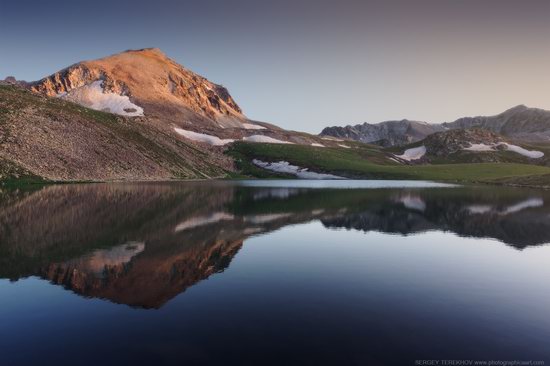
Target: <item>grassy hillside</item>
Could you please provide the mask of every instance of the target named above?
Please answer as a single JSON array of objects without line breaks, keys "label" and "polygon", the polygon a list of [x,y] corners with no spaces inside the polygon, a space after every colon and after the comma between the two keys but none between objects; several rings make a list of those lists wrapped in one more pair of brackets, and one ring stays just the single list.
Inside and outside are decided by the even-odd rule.
[{"label": "grassy hillside", "polygon": [[[469,163],[511,163],[550,166],[550,144],[546,143],[529,144],[524,142],[512,141],[502,136],[489,131],[477,128],[463,130],[452,130],[436,133],[427,137],[424,140],[403,146],[396,146],[384,149],[386,152],[399,155],[408,149],[425,146],[427,151],[420,161],[415,162],[415,164],[446,164]],[[504,142],[523,148],[528,151],[535,152],[543,152],[543,157],[532,158],[510,150],[503,144]],[[473,144],[478,144],[493,145],[493,150],[489,151],[476,151],[466,150]]]},{"label": "grassy hillside", "polygon": [[287,161],[295,165],[309,168],[314,171],[323,172],[354,178],[385,179],[404,179],[464,182],[499,182],[521,177],[550,175],[550,168],[542,166],[512,163],[444,164],[422,165],[404,165],[393,162],[386,158],[386,153],[378,148],[367,145],[350,149],[340,148],[319,148],[301,145],[255,144],[241,142],[234,144],[228,153],[235,158],[243,174],[255,177],[265,175],[265,171],[260,169],[252,164],[252,159],[258,159],[266,161]]},{"label": "grassy hillside", "polygon": [[6,185],[16,185],[34,183],[43,183],[44,181],[42,178],[31,173],[25,169],[11,162],[7,161],[3,159],[0,159],[0,184],[5,186]]},{"label": "grassy hillside", "polygon": [[153,118],[140,117],[128,118],[90,109],[61,99],[43,97],[14,86],[0,85],[0,181],[19,180],[26,178],[37,178],[51,181],[116,180],[159,180],[225,177],[232,168],[232,162],[220,152],[187,143],[177,136],[169,125]]},{"label": "grassy hillside", "polygon": [[[473,153],[461,151],[452,157],[432,157],[428,164],[403,164],[391,159],[398,149],[383,149],[377,146],[347,141],[340,144],[347,147],[319,147],[295,144],[266,144],[238,142],[229,147],[226,155],[222,155],[222,148],[213,148],[189,143],[175,134],[172,127],[163,121],[148,117],[127,118],[89,109],[60,99],[42,97],[13,86],[0,85],[0,182],[6,184],[47,181],[63,181],[156,180],[230,177],[235,178],[249,177],[266,178],[278,177],[289,178],[294,176],[277,174],[257,167],[251,162],[255,158],[266,161],[284,161],[319,172],[361,179],[417,179],[460,182],[484,182],[538,186],[550,186],[550,168],[540,162],[522,158],[509,151],[491,152],[489,162],[472,161],[471,156],[483,156],[484,153]],[[537,145],[525,147],[545,151],[545,158],[550,155],[548,146]],[[233,159],[238,169],[235,173]]]}]

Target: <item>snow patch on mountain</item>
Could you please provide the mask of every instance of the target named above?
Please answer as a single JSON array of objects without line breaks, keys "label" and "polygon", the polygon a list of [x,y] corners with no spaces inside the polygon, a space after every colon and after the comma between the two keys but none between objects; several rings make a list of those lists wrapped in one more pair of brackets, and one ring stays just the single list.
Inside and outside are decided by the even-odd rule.
[{"label": "snow patch on mountain", "polygon": [[341,144],[337,144],[338,146],[344,148],[349,149],[352,147],[345,145]]},{"label": "snow patch on mountain", "polygon": [[533,150],[528,150],[516,145],[506,143],[490,144],[473,144],[471,143],[469,147],[463,149],[470,151],[496,151],[498,146],[504,146],[508,150],[530,158],[536,159],[544,156],[544,152]]},{"label": "snow patch on mountain", "polygon": [[340,142],[345,140],[342,139],[339,139],[331,136],[321,136],[321,139],[329,141],[336,141]]},{"label": "snow patch on mountain", "polygon": [[292,142],[284,141],[269,137],[270,136],[260,135],[251,135],[253,136],[248,136],[243,138],[243,141],[251,142],[264,143],[285,144],[293,144]]},{"label": "snow patch on mountain", "polygon": [[325,147],[324,145],[317,143],[311,143],[311,146],[318,147]]},{"label": "snow patch on mountain", "polygon": [[245,129],[254,130],[258,130],[267,129],[264,127],[259,125],[248,123],[242,123],[242,127]]},{"label": "snow patch on mountain", "polygon": [[143,108],[131,102],[128,96],[116,94],[109,92],[105,92],[102,86],[103,80],[97,80],[89,84],[73,89],[68,92],[58,94],[57,97],[80,104],[93,109],[112,113],[125,116],[143,116]]},{"label": "snow patch on mountain", "polygon": [[410,161],[417,160],[423,157],[426,153],[426,147],[424,145],[417,147],[408,149],[401,155],[395,155],[395,156],[404,160]]},{"label": "snow patch on mountain", "polygon": [[544,156],[544,153],[540,151],[532,150],[528,150],[523,148],[519,146],[508,144],[504,144],[506,145],[508,150],[512,151],[527,157],[536,159]]},{"label": "snow patch on mountain", "polygon": [[214,146],[222,146],[226,144],[230,143],[234,141],[233,139],[220,139],[219,137],[195,132],[178,128],[174,128],[175,131],[186,138],[194,141],[208,144]]},{"label": "snow patch on mountain", "polygon": [[470,147],[464,148],[464,150],[473,151],[494,151],[495,149],[495,145],[493,144],[489,145],[482,143],[478,144],[471,144]]},{"label": "snow patch on mountain", "polygon": [[264,214],[247,216],[244,218],[246,222],[250,222],[254,224],[263,224],[278,220],[284,218],[290,217],[292,215],[287,213],[286,213],[283,213],[279,214]]},{"label": "snow patch on mountain", "polygon": [[302,179],[345,179],[344,177],[336,176],[337,175],[318,173],[309,171],[308,168],[302,168],[298,166],[292,165],[288,162],[284,161],[274,162],[265,162],[254,158],[253,162],[256,166],[275,172],[280,173],[291,174],[296,176]]}]

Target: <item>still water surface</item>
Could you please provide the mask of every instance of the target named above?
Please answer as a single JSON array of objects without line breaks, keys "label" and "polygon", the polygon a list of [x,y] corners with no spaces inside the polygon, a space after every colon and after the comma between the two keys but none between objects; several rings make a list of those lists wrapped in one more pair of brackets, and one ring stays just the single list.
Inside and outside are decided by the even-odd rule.
[{"label": "still water surface", "polygon": [[214,365],[414,365],[416,359],[489,360],[550,360],[550,191],[486,187],[449,187],[419,182],[363,182],[246,181],[240,182],[65,185],[23,190],[2,190],[0,196],[0,365],[118,365],[125,364],[168,365]]}]

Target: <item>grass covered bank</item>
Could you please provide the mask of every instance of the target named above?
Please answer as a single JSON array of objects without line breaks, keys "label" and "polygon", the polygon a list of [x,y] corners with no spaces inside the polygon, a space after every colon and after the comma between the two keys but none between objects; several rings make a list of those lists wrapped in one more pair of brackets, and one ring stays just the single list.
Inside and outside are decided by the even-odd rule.
[{"label": "grass covered bank", "polygon": [[272,162],[277,161],[286,161],[292,164],[308,168],[313,171],[334,174],[352,178],[365,179],[403,179],[445,181],[472,183],[499,183],[506,184],[519,178],[523,181],[534,181],[539,186],[550,178],[550,167],[516,163],[473,163],[410,165],[401,164],[388,159],[387,153],[374,146],[355,143],[353,148],[325,148],[301,145],[277,144],[263,144],[239,142],[230,147],[228,154],[234,158],[238,167],[245,176],[260,178],[272,177],[277,175],[255,166],[251,160],[256,159]]}]

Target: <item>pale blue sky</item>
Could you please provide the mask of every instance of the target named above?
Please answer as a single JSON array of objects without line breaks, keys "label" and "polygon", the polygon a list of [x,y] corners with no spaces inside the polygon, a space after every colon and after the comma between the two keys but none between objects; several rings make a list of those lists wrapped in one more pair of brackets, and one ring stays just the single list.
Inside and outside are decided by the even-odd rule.
[{"label": "pale blue sky", "polygon": [[317,133],[325,126],[406,118],[438,122],[452,120],[465,115],[494,114],[518,104],[550,109],[550,45],[550,2],[533,0],[521,1],[490,0],[480,1],[423,0],[367,1],[356,0],[202,1],[155,0],[78,2],[65,0],[40,1],[20,0],[16,1],[0,0],[0,78],[10,75],[27,80],[38,79],[80,60],[98,58],[130,48],[158,47],[178,62],[215,82],[225,85],[250,118],[271,122],[286,128]]}]

